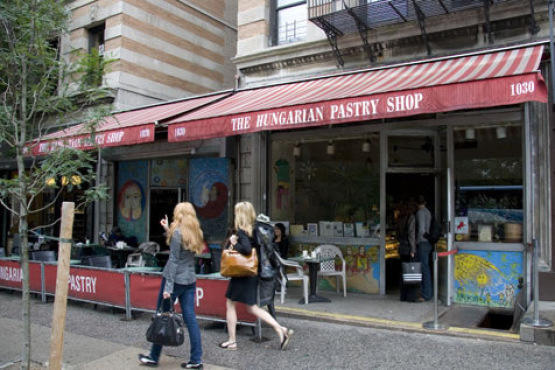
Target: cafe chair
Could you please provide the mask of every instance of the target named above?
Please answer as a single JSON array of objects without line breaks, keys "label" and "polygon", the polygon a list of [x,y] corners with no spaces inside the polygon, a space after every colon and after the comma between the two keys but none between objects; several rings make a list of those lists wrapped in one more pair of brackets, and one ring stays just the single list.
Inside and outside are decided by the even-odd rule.
[{"label": "cafe chair", "polygon": [[144,259],[142,253],[135,253],[128,255],[127,260],[125,267],[144,267],[146,264]]},{"label": "cafe chair", "polygon": [[[287,281],[303,281],[303,292],[304,300],[305,304],[308,304],[309,280],[309,277],[304,274],[303,269],[301,265],[295,261],[284,259],[280,257],[278,253],[275,253],[276,256],[283,267],[280,271],[281,278],[279,279],[281,287],[280,296],[280,301],[283,305],[286,291],[286,285]],[[286,267],[291,267],[295,269],[295,272],[293,273],[284,274],[283,271]]]},{"label": "cafe chair", "polygon": [[[327,260],[320,263],[320,269],[318,272],[318,276],[327,277],[336,276],[336,285],[337,293],[339,293],[339,277],[342,277],[343,287],[343,294],[346,298],[346,263],[341,251],[337,246],[333,245],[319,245],[315,250],[316,254],[324,258],[331,258]],[[341,270],[336,269],[336,259],[339,259],[341,262]]]},{"label": "cafe chair", "polygon": [[39,261],[48,262],[56,261],[56,255],[55,251],[32,251],[31,254],[30,259],[33,260]]},{"label": "cafe chair", "polygon": [[86,258],[85,264],[90,266],[99,267],[112,268],[111,256],[105,255],[107,256],[91,256]]}]

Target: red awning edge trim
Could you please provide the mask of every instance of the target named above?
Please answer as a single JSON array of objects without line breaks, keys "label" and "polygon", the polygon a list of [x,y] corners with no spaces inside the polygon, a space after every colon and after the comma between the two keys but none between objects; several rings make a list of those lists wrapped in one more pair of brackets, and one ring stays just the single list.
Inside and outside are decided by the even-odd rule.
[{"label": "red awning edge trim", "polygon": [[90,150],[99,147],[103,148],[107,147],[129,145],[152,142],[154,141],[154,124],[146,124],[148,125],[133,126],[112,130],[79,135],[43,141],[35,142],[28,145],[29,150],[32,155],[45,155],[53,152],[59,147],[69,147],[82,150]]},{"label": "red awning edge trim", "polygon": [[547,89],[543,78],[538,71],[524,74],[434,86],[326,101],[211,118],[175,123],[168,126],[168,142],[174,142],[198,140],[264,131],[293,129],[371,120],[459,110],[519,104],[529,101],[547,102]]}]

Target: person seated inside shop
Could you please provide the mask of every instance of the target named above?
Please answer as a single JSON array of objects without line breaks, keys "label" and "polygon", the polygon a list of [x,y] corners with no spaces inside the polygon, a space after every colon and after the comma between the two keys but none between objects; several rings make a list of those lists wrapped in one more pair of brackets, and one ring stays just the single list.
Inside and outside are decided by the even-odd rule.
[{"label": "person seated inside shop", "polygon": [[117,245],[115,244],[119,241],[123,241],[128,245],[132,247],[137,247],[138,245],[138,241],[136,237],[134,236],[126,237],[118,226],[113,226],[112,230],[108,239],[108,244],[113,245]]}]

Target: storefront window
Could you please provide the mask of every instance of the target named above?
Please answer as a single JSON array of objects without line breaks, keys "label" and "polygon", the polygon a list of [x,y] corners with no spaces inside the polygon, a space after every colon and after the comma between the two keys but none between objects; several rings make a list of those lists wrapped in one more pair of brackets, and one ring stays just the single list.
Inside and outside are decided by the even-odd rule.
[{"label": "storefront window", "polygon": [[[371,138],[329,141],[324,140],[298,143],[293,142],[273,141],[271,157],[273,171],[271,175],[271,214],[273,219],[287,221],[293,224],[302,225],[305,231],[313,236],[369,236],[379,223],[379,142],[377,136]],[[323,230],[324,225],[331,222],[342,224],[342,229],[331,231],[332,235],[327,235],[328,230]],[[318,225],[313,230],[308,224]]]},{"label": "storefront window", "polygon": [[457,241],[502,242],[522,242],[523,202],[522,132],[521,126],[508,124],[485,128],[472,128],[458,129],[454,131],[455,153],[455,182],[456,188],[455,203],[455,233]]},{"label": "storefront window", "polygon": [[389,167],[434,167],[434,153],[433,136],[390,136],[388,139],[388,149]]}]

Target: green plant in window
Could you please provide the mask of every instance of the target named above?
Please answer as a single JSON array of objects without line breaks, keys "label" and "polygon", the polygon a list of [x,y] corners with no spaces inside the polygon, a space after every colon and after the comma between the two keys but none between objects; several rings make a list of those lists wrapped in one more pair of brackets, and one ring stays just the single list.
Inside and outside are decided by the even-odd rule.
[{"label": "green plant in window", "polygon": [[80,74],[81,89],[84,90],[101,86],[104,74],[108,71],[108,66],[115,61],[112,59],[108,59],[101,55],[97,49],[93,48],[89,53],[81,53],[74,73]]}]

